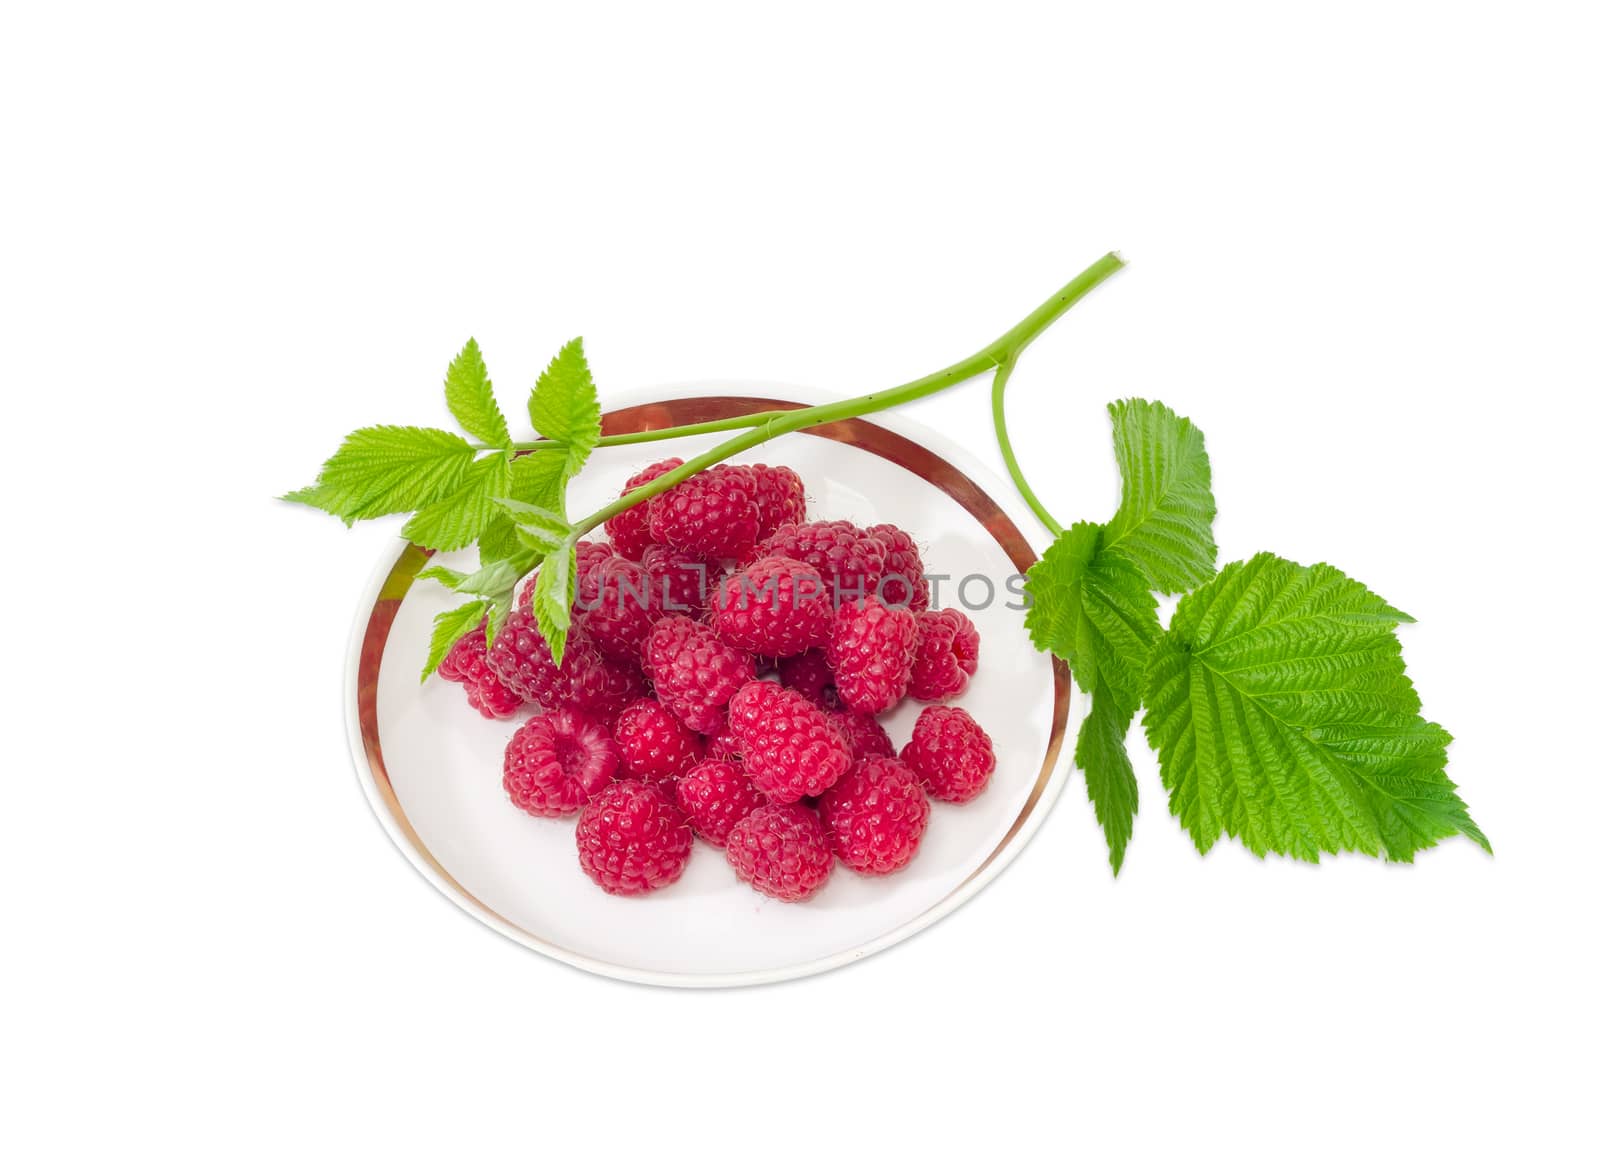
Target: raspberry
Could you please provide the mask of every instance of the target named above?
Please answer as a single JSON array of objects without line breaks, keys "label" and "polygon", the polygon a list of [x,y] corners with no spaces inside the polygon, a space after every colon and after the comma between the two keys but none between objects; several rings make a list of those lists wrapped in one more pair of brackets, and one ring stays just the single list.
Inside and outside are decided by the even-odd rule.
[{"label": "raspberry", "polygon": [[[613,556],[614,552],[610,544],[602,542],[579,541],[575,548],[577,582],[581,585],[583,580],[598,564]],[[522,609],[530,605],[539,574],[535,570],[522,585],[517,598],[517,606]],[[582,590],[580,586],[577,598],[582,599]]]},{"label": "raspberry", "polygon": [[758,541],[770,537],[780,525],[804,522],[806,516],[805,493],[804,485],[796,472],[785,466],[769,466],[757,463],[748,467],[754,477],[759,516]]},{"label": "raspberry", "polygon": [[693,845],[693,835],[686,818],[661,787],[635,780],[622,780],[604,789],[585,806],[575,829],[582,870],[606,892],[630,897],[658,889],[678,880],[687,865]]},{"label": "raspberry", "polygon": [[565,684],[565,696],[573,705],[583,708],[607,723],[612,721],[632,702],[646,696],[647,687],[637,663],[623,664],[607,658],[577,630],[568,634],[561,671]]},{"label": "raspberry", "polygon": [[688,554],[659,543],[646,548],[641,560],[648,577],[653,602],[662,614],[695,614],[701,611],[713,579],[721,577],[721,569],[704,558]]},{"label": "raspberry", "polygon": [[757,787],[779,803],[790,803],[804,796],[816,796],[832,786],[852,761],[845,737],[829,720],[828,716],[798,693],[771,682],[757,681],[742,687],[729,703],[728,724],[744,745],[744,763]]},{"label": "raspberry", "polygon": [[577,625],[606,657],[628,664],[638,664],[640,646],[660,613],[645,569],[639,563],[619,557],[611,557],[594,564],[580,583],[580,602],[576,608]]},{"label": "raspberry", "polygon": [[647,698],[633,702],[617,717],[613,729],[613,736],[628,775],[650,782],[660,782],[680,775],[700,759],[704,749],[701,737],[687,727],[657,700]]},{"label": "raspberry", "polygon": [[503,784],[514,805],[535,816],[556,816],[575,811],[612,779],[619,763],[618,749],[600,721],[575,708],[564,708],[533,716],[514,733],[504,752]]},{"label": "raspberry", "polygon": [[568,701],[608,722],[631,701],[645,694],[644,682],[637,668],[608,661],[580,630],[569,631],[562,666],[557,666],[530,610],[518,608],[509,614],[485,660],[498,679],[518,696],[551,710]]},{"label": "raspberry", "polygon": [[554,660],[529,608],[517,608],[508,615],[486,656],[486,662],[501,682],[519,697],[539,704],[546,709],[554,709],[564,700],[567,690],[565,676]]},{"label": "raspberry", "polygon": [[714,557],[746,558],[752,551],[759,528],[759,512],[755,491],[755,477],[746,466],[719,465],[696,474],[647,502],[650,537],[692,554]]},{"label": "raspberry", "polygon": [[828,880],[834,861],[817,812],[808,805],[797,803],[771,804],[758,807],[731,828],[725,853],[738,878],[765,895],[789,902],[805,901]]},{"label": "raspberry", "polygon": [[824,644],[832,627],[832,608],[816,573],[808,564],[780,556],[761,558],[729,577],[713,601],[712,629],[727,645],[771,657],[794,655]]},{"label": "raspberry", "polygon": [[878,593],[883,602],[893,605],[905,605],[916,611],[926,609],[929,601],[928,587],[924,575],[924,568],[920,553],[915,542],[909,534],[892,524],[879,524],[867,528],[864,533],[880,542],[885,552],[883,574],[878,586]]},{"label": "raspberry", "polygon": [[469,704],[486,718],[510,717],[522,704],[522,699],[502,683],[487,664],[486,625],[481,623],[474,631],[460,638],[441,662],[437,671],[442,680],[462,683]]},{"label": "raspberry", "polygon": [[708,737],[705,744],[705,758],[728,762],[742,762],[744,753],[743,744],[735,734],[725,725],[717,733]]},{"label": "raspberry", "polygon": [[817,808],[829,845],[847,867],[859,873],[880,875],[894,872],[905,866],[916,853],[929,819],[930,802],[917,776],[898,759],[872,755],[857,762],[834,787],[820,797]]},{"label": "raspberry", "polygon": [[736,571],[722,571],[713,564],[708,570],[708,585],[699,614],[693,614],[694,618],[708,625],[712,622],[715,612],[715,603],[724,594],[726,585],[733,581]]},{"label": "raspberry", "polygon": [[853,756],[858,759],[870,755],[894,756],[895,752],[888,734],[872,715],[849,710],[830,713],[829,717],[844,736]]},{"label": "raspberry", "polygon": [[842,599],[868,594],[875,590],[884,570],[884,548],[879,540],[865,534],[848,521],[820,521],[781,525],[762,547],[762,554],[781,555],[807,563],[821,575],[830,600],[835,603]]},{"label": "raspberry", "polygon": [[779,665],[779,679],[783,685],[798,692],[824,710],[833,711],[841,708],[832,672],[827,666],[824,649],[814,649],[795,657],[783,659]]},{"label": "raspberry", "polygon": [[[639,559],[649,542],[649,501],[626,509],[606,522],[605,528],[615,548],[615,553],[629,559]],[[681,465],[682,459],[674,457],[653,464],[626,480],[621,496],[641,487],[661,475]]]},{"label": "raspberry", "polygon": [[717,734],[725,720],[725,707],[739,689],[754,678],[754,668],[747,654],[728,647],[703,625],[685,617],[671,616],[657,622],[646,638],[641,651],[646,673],[652,679],[658,698],[693,730],[706,734]]},{"label": "raspberry", "polygon": [[959,707],[936,705],[925,708],[918,717],[910,740],[901,751],[900,758],[910,767],[933,797],[964,804],[982,792],[992,776],[996,761],[990,738],[967,712]]},{"label": "raspberry", "polygon": [[917,647],[918,625],[915,613],[901,608],[891,608],[873,597],[845,602],[840,606],[827,648],[827,663],[833,670],[839,697],[850,709],[870,713],[881,713],[904,697]]},{"label": "raspberry", "polygon": [[732,827],[756,808],[767,803],[767,797],[755,787],[742,767],[730,762],[710,760],[692,767],[676,781],[676,796],[678,804],[687,815],[694,830],[707,842],[718,847],[725,846]]},{"label": "raspberry", "polygon": [[964,691],[978,664],[979,635],[971,620],[956,608],[918,614],[920,641],[912,667],[908,690],[910,696],[921,701],[944,701],[955,697]]}]

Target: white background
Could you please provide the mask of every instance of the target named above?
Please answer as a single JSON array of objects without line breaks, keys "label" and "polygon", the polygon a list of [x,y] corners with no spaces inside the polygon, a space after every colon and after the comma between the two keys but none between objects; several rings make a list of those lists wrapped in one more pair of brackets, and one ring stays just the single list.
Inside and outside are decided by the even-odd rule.
[{"label": "white background", "polygon": [[[7,673],[3,1163],[10,1169],[449,1169],[864,1169],[870,1159],[958,1168],[1178,1169],[1577,1169],[1594,1162],[1594,479],[1597,295],[1594,36],[1578,5],[919,5],[536,7],[15,5],[0,20],[0,335],[4,351]],[[1456,733],[1451,770],[1498,855],[1452,841],[1411,866],[1259,862],[1227,842],[1201,860],[1165,811],[1150,754],[1135,752],[1146,803],[1117,881],[1078,783],[1012,870],[952,920],[860,967],[779,988],[700,994],[628,988],[548,963],[477,926],[436,895],[385,840],[352,779],[341,724],[340,671],[351,610],[392,526],[343,527],[271,497],[308,479],[345,429],[378,421],[443,424],[443,365],[470,333],[481,341],[509,406],[564,339],[583,332],[603,391],[682,379],[753,376],[861,393],[924,373],[981,345],[1109,247],[1130,266],[1026,355],[1012,386],[1021,456],[1058,515],[1106,518],[1116,495],[1102,404],[1122,394],[1158,395],[1203,425],[1214,467],[1223,558],[1264,550],[1338,564],[1423,620],[1402,635],[1427,712]],[[977,384],[916,407],[915,416],[996,458]]]}]

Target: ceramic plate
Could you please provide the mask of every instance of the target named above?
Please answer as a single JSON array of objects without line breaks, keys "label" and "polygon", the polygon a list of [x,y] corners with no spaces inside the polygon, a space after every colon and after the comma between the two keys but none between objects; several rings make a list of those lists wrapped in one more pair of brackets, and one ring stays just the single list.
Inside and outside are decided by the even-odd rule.
[{"label": "ceramic plate", "polygon": [[[357,772],[381,823],[403,853],[436,888],[483,924],[549,957],[614,978],[672,986],[734,986],[794,978],[851,963],[905,939],[958,907],[996,876],[1034,833],[1059,793],[1067,773],[1060,753],[1081,714],[1064,665],[1032,649],[1006,582],[1031,564],[1043,538],[1009,483],[948,442],[881,414],[777,439],[751,452],[748,459],[790,465],[806,482],[810,517],[895,522],[919,539],[928,572],[952,577],[940,586],[945,603],[969,575],[997,585],[993,605],[979,608],[987,591],[977,578],[966,583],[967,609],[982,635],[979,671],[959,701],[993,737],[999,766],[988,790],[963,807],[936,802],[920,852],[904,870],[885,878],[865,878],[840,867],[809,903],[788,904],[765,898],[736,880],[720,851],[699,841],[681,881],[642,899],[606,895],[578,869],[573,818],[532,818],[511,805],[500,784],[502,751],[520,719],[488,721],[467,708],[459,686],[436,679],[419,685],[433,616],[456,599],[436,581],[415,581],[427,552],[402,543],[380,568],[358,614],[349,660],[348,723]],[[606,415],[606,433],[631,432],[796,404],[730,390],[716,395],[663,394]],[[705,438],[598,449],[571,489],[569,507],[578,517],[605,503],[631,473],[664,456],[698,452]],[[883,720],[897,748],[907,739],[921,704],[906,701]],[[471,552],[442,557],[452,567],[475,566]]]}]

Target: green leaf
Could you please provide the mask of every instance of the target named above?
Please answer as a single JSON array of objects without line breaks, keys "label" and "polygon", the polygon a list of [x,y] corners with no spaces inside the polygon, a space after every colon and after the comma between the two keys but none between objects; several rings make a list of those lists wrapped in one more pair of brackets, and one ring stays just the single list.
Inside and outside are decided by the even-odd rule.
[{"label": "green leaf", "polygon": [[1125,744],[1132,716],[1118,709],[1110,691],[1103,691],[1093,699],[1091,711],[1080,729],[1075,755],[1077,764],[1083,770],[1088,794],[1107,841],[1113,874],[1119,873],[1132,832],[1133,819],[1138,809],[1137,784]]},{"label": "green leaf", "polygon": [[475,339],[470,338],[448,368],[445,380],[445,393],[448,407],[455,418],[468,433],[491,445],[506,447],[512,443],[506,422],[494,398],[492,383],[489,379],[485,363]]},{"label": "green leaf", "polygon": [[488,606],[485,601],[477,600],[465,603],[458,608],[437,614],[430,642],[428,657],[420,679],[425,682],[435,671],[457,641],[472,632],[483,618]]},{"label": "green leaf", "polygon": [[503,511],[496,511],[480,534],[478,542],[479,558],[486,563],[510,557],[524,549],[515,526]]},{"label": "green leaf", "polygon": [[455,494],[472,469],[475,452],[463,437],[437,429],[403,426],[379,426],[353,431],[324,466],[315,485],[284,496],[289,500],[309,504],[350,522],[421,509]]},{"label": "green leaf", "polygon": [[518,501],[543,507],[559,514],[565,514],[565,487],[569,479],[566,451],[559,449],[541,449],[517,457],[511,464],[512,479],[508,496]]},{"label": "green leaf", "polygon": [[[565,516],[566,452],[562,449],[541,449],[516,457],[511,463],[510,499],[522,504],[538,505]],[[527,550],[518,527],[503,509],[499,509],[484,529],[479,539],[480,557],[486,562],[518,555]]]},{"label": "green leaf", "polygon": [[568,629],[571,624],[571,611],[576,579],[576,558],[574,545],[566,545],[549,553],[541,563],[531,604],[538,628],[550,648],[554,660],[559,665],[563,659]]},{"label": "green leaf", "polygon": [[1359,583],[1325,563],[1308,567],[1265,553],[1225,567],[1216,579],[1183,599],[1150,657],[1145,694],[1147,736],[1158,753],[1171,808],[1203,854],[1225,833],[1240,840],[1256,854],[1277,853],[1315,862],[1321,852],[1357,851],[1402,862],[1456,832],[1490,849],[1444,771],[1450,735],[1420,716],[1420,702],[1407,676],[1394,626],[1410,619]]},{"label": "green leaf", "polygon": [[281,496],[282,500],[311,506],[341,518],[347,527],[353,525],[354,517],[344,517],[341,511],[346,502],[345,496],[338,491],[320,484],[314,484],[300,490],[292,491]]},{"label": "green leaf", "polygon": [[416,575],[416,580],[433,579],[454,590],[458,588],[466,579],[469,573],[465,573],[439,564],[435,564],[428,567]]},{"label": "green leaf", "polygon": [[1209,463],[1200,429],[1161,403],[1134,399],[1113,403],[1108,407],[1113,423],[1113,439],[1122,480],[1122,496],[1119,510],[1105,529],[1104,548],[1122,555],[1141,571],[1152,586],[1165,594],[1193,589],[1213,577],[1217,550],[1211,528],[1216,512]]},{"label": "green leaf", "polygon": [[1068,660],[1081,688],[1091,693],[1106,687],[1114,693],[1119,709],[1130,715],[1138,708],[1147,652],[1160,633],[1156,603],[1142,572],[1120,553],[1104,550],[1104,528],[1082,521],[1058,537],[1028,573],[1027,589],[1033,600],[1024,622],[1036,647]]},{"label": "green leaf", "polygon": [[529,412],[533,426],[544,437],[562,442],[566,447],[565,462],[566,474],[569,478],[582,467],[598,441],[601,433],[600,405],[579,337],[566,344],[538,379],[530,395]]},{"label": "green leaf", "polygon": [[485,634],[486,645],[492,645],[511,610],[513,602],[513,594],[511,588],[489,600]]},{"label": "green leaf", "polygon": [[565,544],[572,536],[572,528],[561,513],[534,504],[499,497],[494,502],[511,520],[524,547],[545,555]]},{"label": "green leaf", "polygon": [[504,453],[495,453],[473,464],[461,487],[453,494],[418,511],[403,528],[402,535],[414,543],[440,551],[454,550],[473,544],[495,513],[494,499],[504,494],[509,486],[509,463]]},{"label": "green leaf", "polygon": [[492,598],[509,593],[524,573],[515,559],[505,559],[484,564],[477,570],[463,577],[454,587],[458,592]]}]

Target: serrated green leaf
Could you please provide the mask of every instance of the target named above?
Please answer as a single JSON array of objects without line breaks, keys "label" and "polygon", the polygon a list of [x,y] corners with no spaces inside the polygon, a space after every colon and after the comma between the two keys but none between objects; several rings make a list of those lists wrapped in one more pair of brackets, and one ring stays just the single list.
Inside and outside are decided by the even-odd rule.
[{"label": "serrated green leaf", "polygon": [[480,599],[466,603],[455,609],[440,613],[436,617],[430,641],[428,657],[420,678],[425,682],[436,670],[444,658],[461,638],[472,632],[483,618],[489,605]]},{"label": "serrated green leaf", "polygon": [[542,555],[557,549],[571,538],[572,528],[561,514],[537,505],[500,497],[495,503],[510,519],[523,546]]},{"label": "serrated green leaf", "polygon": [[417,580],[431,579],[437,581],[454,590],[466,579],[468,574],[439,564],[435,564],[428,567],[416,575]]},{"label": "serrated green leaf", "polygon": [[513,598],[512,590],[508,589],[486,601],[489,605],[486,617],[486,628],[485,635],[486,645],[492,646],[512,608]]},{"label": "serrated green leaf", "polygon": [[338,491],[320,484],[313,485],[282,495],[281,500],[308,505],[340,518],[347,527],[352,526],[355,519],[351,517],[344,517],[341,511],[346,504],[346,496]]},{"label": "serrated green leaf", "polygon": [[[566,454],[563,449],[540,449],[512,459],[509,498],[519,502],[541,506],[561,515],[565,514]],[[518,555],[528,550],[517,526],[503,509],[498,509],[479,537],[480,558],[486,562]]]},{"label": "serrated green leaf", "polygon": [[1133,819],[1138,810],[1137,784],[1125,744],[1132,717],[1117,707],[1110,691],[1104,691],[1094,698],[1091,711],[1080,729],[1075,754],[1076,763],[1083,770],[1088,794],[1106,838],[1114,875],[1119,873],[1132,832]]},{"label": "serrated green leaf", "polygon": [[548,644],[555,662],[559,665],[563,658],[567,635],[571,622],[571,610],[576,578],[576,558],[574,546],[567,545],[549,553],[541,563],[531,604],[539,631]]},{"label": "serrated green leaf", "polygon": [[509,593],[523,574],[523,570],[513,558],[486,563],[475,571],[463,577],[454,587],[458,592],[492,598]]},{"label": "serrated green leaf", "polygon": [[565,516],[565,488],[569,478],[566,452],[561,449],[543,449],[520,455],[511,464],[512,477],[510,490],[507,496],[520,502],[536,505]]},{"label": "serrated green leaf", "polygon": [[1081,687],[1091,693],[1106,687],[1115,694],[1119,709],[1131,715],[1138,707],[1146,656],[1160,631],[1155,600],[1141,571],[1120,554],[1103,549],[1103,527],[1082,521],[1058,537],[1028,573],[1027,587],[1032,600],[1025,622],[1035,647],[1067,659]]},{"label": "serrated green leaf", "polygon": [[494,453],[475,463],[460,488],[453,494],[418,511],[403,528],[402,535],[414,543],[440,551],[454,550],[473,544],[495,513],[494,499],[503,495],[509,486],[509,463],[504,453]]},{"label": "serrated green leaf", "polygon": [[1183,599],[1150,657],[1145,691],[1147,736],[1158,754],[1171,808],[1203,854],[1224,834],[1237,838],[1258,855],[1277,853],[1315,862],[1321,852],[1357,851],[1402,862],[1457,832],[1490,849],[1444,771],[1450,734],[1420,716],[1420,702],[1406,672],[1394,626],[1410,618],[1330,565],[1305,566],[1265,553],[1225,567],[1216,579]]},{"label": "serrated green leaf", "polygon": [[1190,421],[1159,402],[1133,399],[1110,404],[1114,444],[1122,481],[1121,505],[1105,531],[1103,548],[1127,558],[1159,592],[1174,593],[1195,588],[1213,576],[1217,551],[1211,528],[1216,511],[1203,435]]},{"label": "serrated green leaf", "polygon": [[421,509],[455,494],[473,468],[474,450],[463,437],[437,429],[405,426],[378,426],[350,432],[337,452],[325,463],[315,485],[284,496],[289,500],[310,504],[350,522]]},{"label": "serrated green leaf", "polygon": [[567,478],[574,475],[585,462],[601,436],[600,407],[594,383],[583,351],[582,340],[578,338],[567,343],[538,378],[529,398],[529,415],[534,428],[544,437],[562,442],[566,446],[565,469]]},{"label": "serrated green leaf", "polygon": [[476,340],[470,338],[448,368],[445,380],[445,394],[449,410],[466,432],[488,444],[505,447],[510,445],[511,440],[507,424],[494,398],[493,387]]}]

